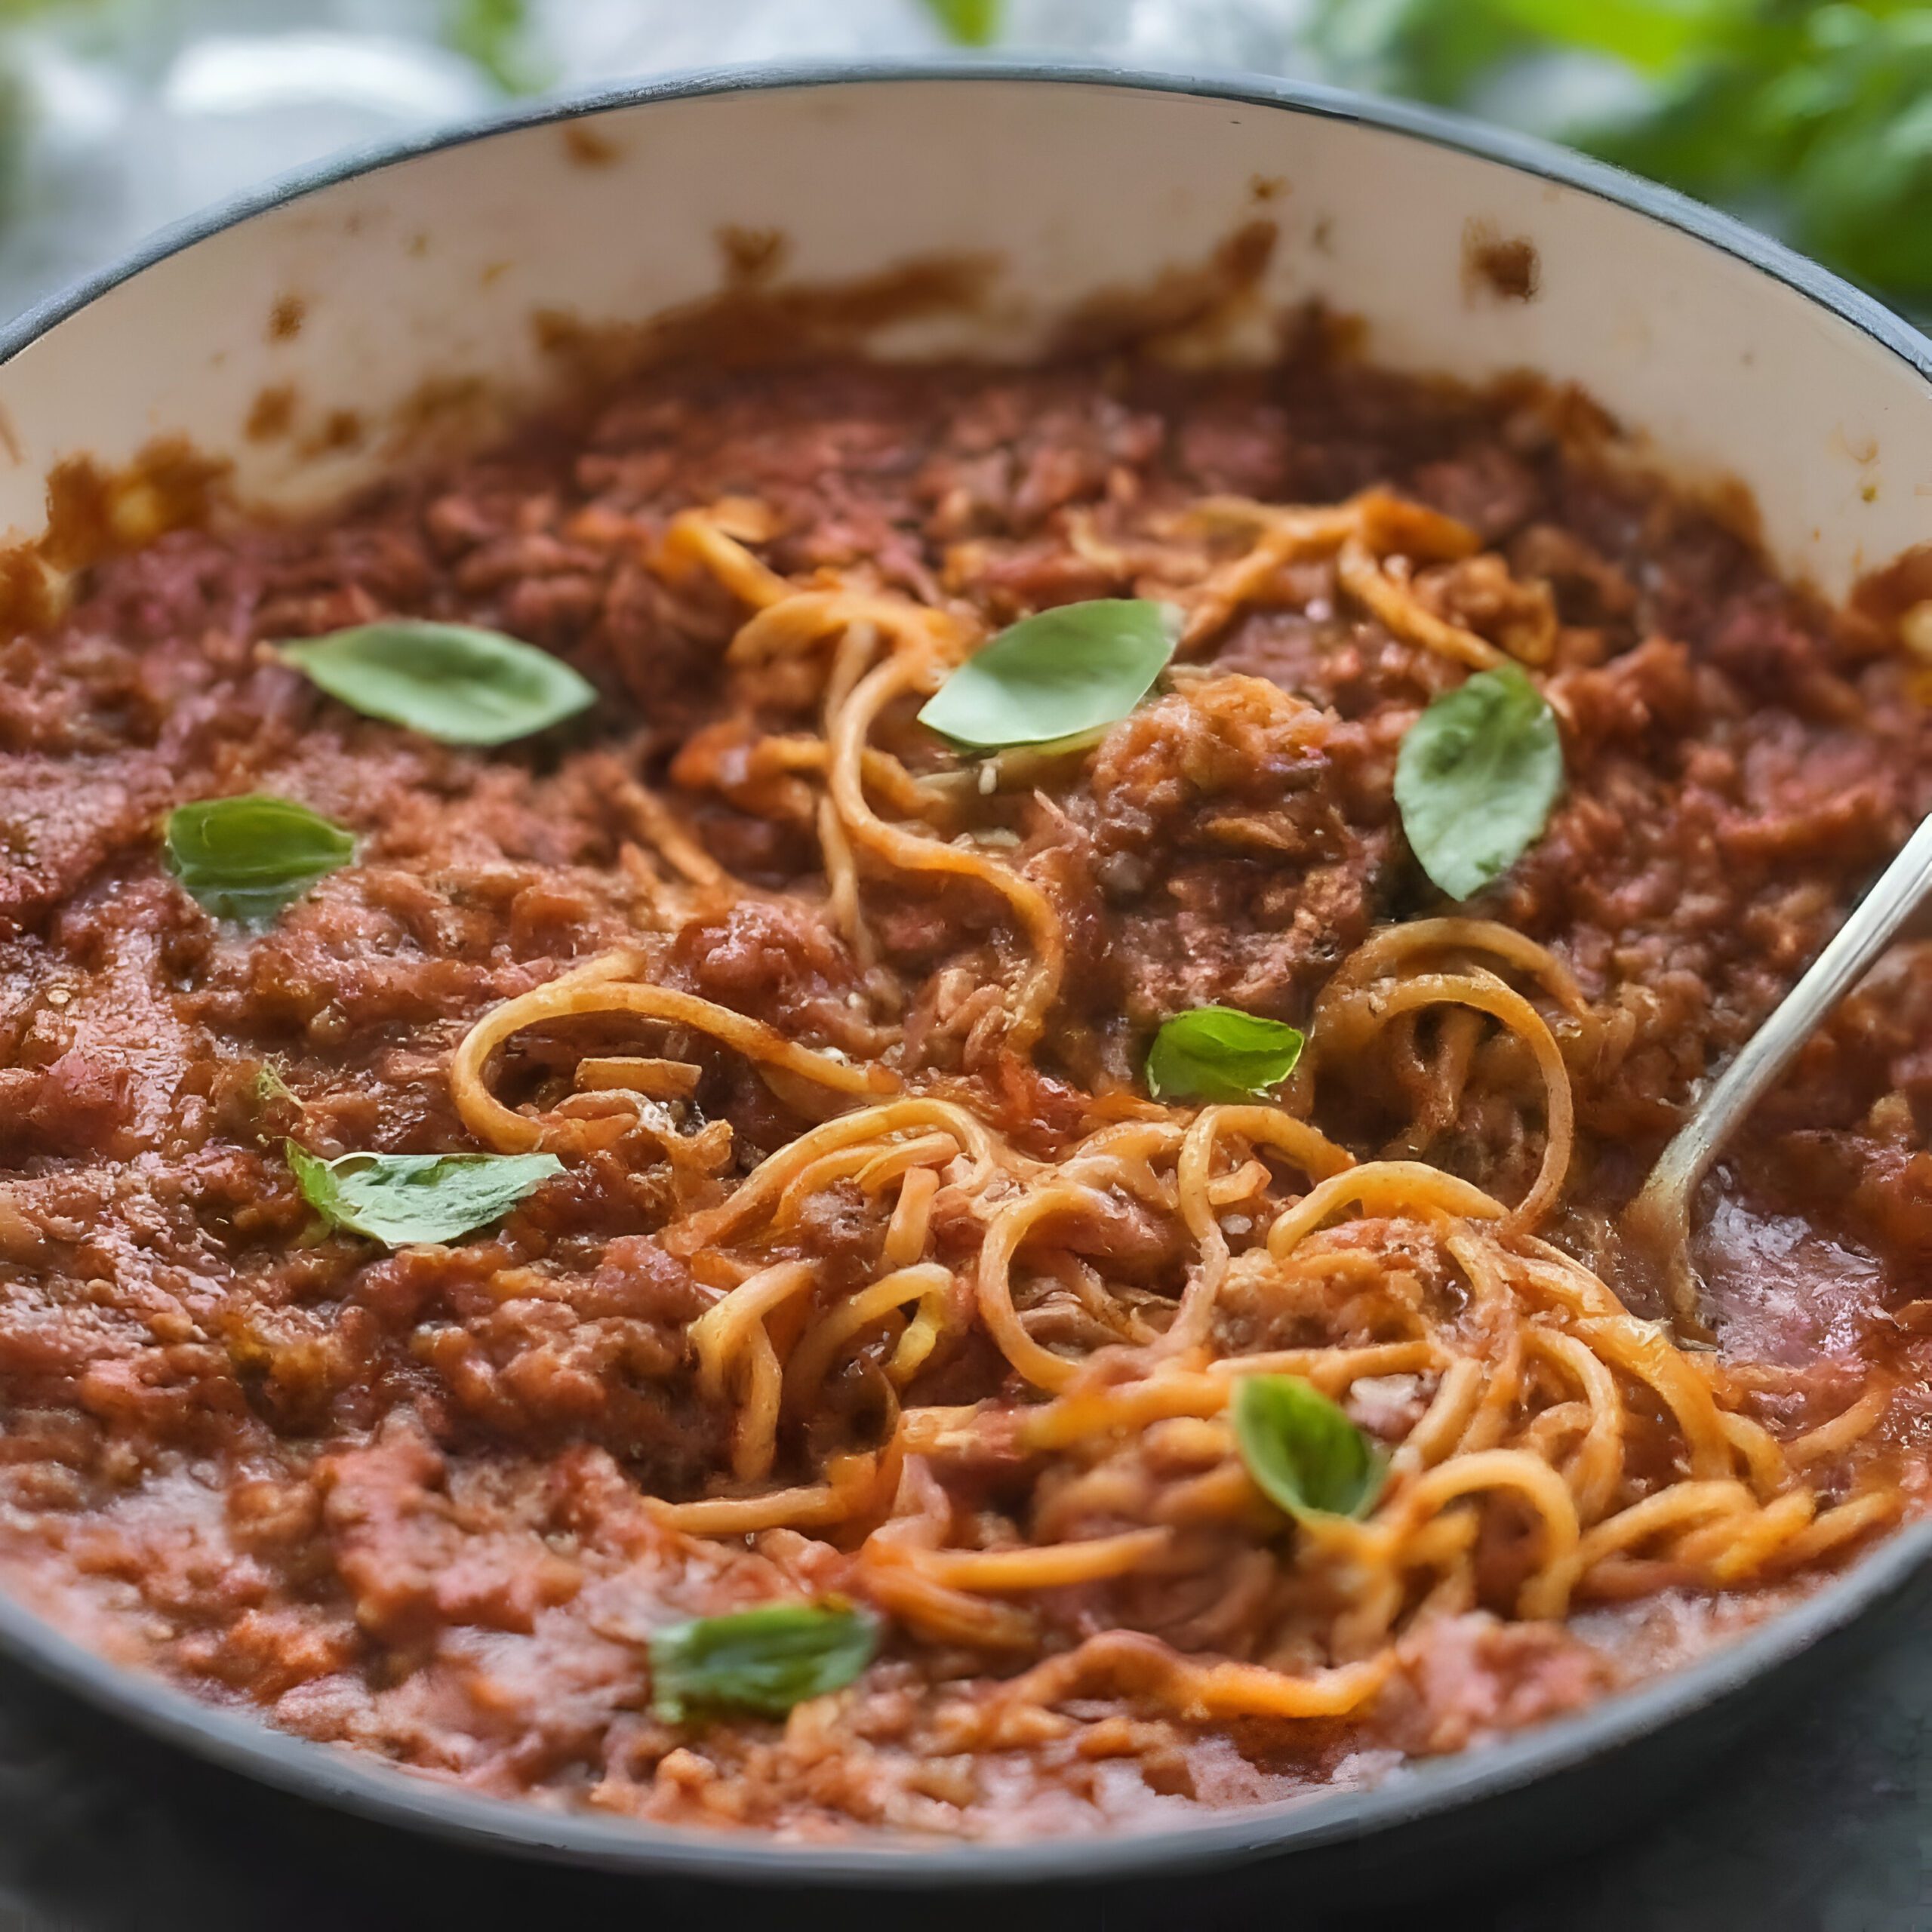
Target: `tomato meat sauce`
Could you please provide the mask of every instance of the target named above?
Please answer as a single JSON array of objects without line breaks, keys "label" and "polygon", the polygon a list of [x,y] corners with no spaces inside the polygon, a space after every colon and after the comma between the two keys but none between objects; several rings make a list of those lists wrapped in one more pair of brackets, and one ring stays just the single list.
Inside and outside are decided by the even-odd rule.
[{"label": "tomato meat sauce", "polygon": [[[1620,1241],[1618,1215],[1709,1074],[1763,1020],[1932,800],[1932,731],[1908,612],[1832,609],[1779,579],[1732,522],[1616,462],[1586,409],[1527,386],[1472,395],[1307,351],[1264,371],[1182,375],[1107,359],[1015,371],[844,364],[646,374],[468,462],[389,481],[318,521],[280,522],[229,509],[74,574],[57,620],[0,645],[0,1552],[10,1589],[98,1651],[280,1727],[491,1793],[680,1825],[1001,1835],[1151,1824],[1346,1786],[1586,1706],[1786,1605],[1925,1503],[1932,1287],[1932,942],[1909,937],[1844,1004],[1724,1161],[1697,1217],[1717,1352],[1681,1347]],[[417,729],[272,647],[401,620],[374,654],[403,663],[433,623],[531,646],[571,675],[516,729],[528,662],[459,643],[441,663],[508,707],[500,743],[441,743],[434,682]],[[992,635],[1066,609],[1100,717],[1071,737],[1027,735],[1028,694],[992,689],[993,743],[947,739],[918,715]],[[1519,770],[1471,774],[1450,699],[1491,678],[1545,737]],[[1410,755],[1464,784],[1426,838],[1397,768]],[[1134,604],[1152,681],[1116,690],[1106,608]],[[184,806],[275,800],[220,848]],[[1487,868],[1461,900],[1435,881],[1454,863]]]}]

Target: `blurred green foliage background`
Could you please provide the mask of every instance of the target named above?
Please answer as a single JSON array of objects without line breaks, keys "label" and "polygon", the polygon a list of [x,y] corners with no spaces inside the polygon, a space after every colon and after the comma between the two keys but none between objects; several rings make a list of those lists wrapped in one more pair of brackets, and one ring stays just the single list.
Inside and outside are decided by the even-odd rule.
[{"label": "blurred green foliage background", "polygon": [[[1903,308],[1932,309],[1932,5],[1918,0],[1311,0],[1302,32],[1321,72],[1339,82],[1509,120],[1741,213]],[[998,0],[930,0],[964,39],[983,41],[997,32]]]},{"label": "blurred green foliage background", "polygon": [[[1480,109],[1500,104],[1573,144],[1703,198],[1732,206],[1903,306],[1932,306],[1932,7],[1911,0],[1837,0],[1822,5],[1788,0],[1321,0],[1312,28],[1315,47],[1340,78],[1443,104]],[[1626,85],[1598,90],[1615,103],[1540,114],[1534,82],[1540,72],[1554,91],[1562,72],[1551,55],[1601,64]]]}]

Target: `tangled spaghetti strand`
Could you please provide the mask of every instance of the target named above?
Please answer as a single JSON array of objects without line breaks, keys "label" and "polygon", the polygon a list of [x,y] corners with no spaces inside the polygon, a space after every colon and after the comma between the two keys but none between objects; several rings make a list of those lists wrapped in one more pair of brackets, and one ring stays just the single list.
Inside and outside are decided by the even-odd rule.
[{"label": "tangled spaghetti strand", "polygon": [[[1716,1589],[1777,1578],[1884,1524],[1897,1506],[1884,1491],[1814,1483],[1884,1421],[1881,1395],[1783,1442],[1751,1413],[1750,1392],[1704,1367],[1541,1230],[1558,1214],[1576,1148],[1576,1111],[1566,1054],[1587,1051],[1596,1019],[1573,973],[1543,946],[1494,921],[1451,915],[1383,928],[1341,962],[1315,1002],[1303,1061],[1273,1103],[1185,1107],[1136,1100],[1112,1120],[1094,1115],[1055,1158],[1024,1153],[959,1100],[879,1060],[853,1061],[651,978],[641,955],[613,955],[496,1007],[463,1041],[451,1068],[455,1105],[479,1141],[509,1152],[544,1144],[547,1116],[510,1106],[492,1089],[499,1056],[525,1029],[594,1017],[702,1037],[759,1066],[781,1097],[802,1084],[835,1110],[657,1230],[664,1250],[706,1263],[718,1296],[688,1331],[698,1395],[730,1416],[730,1466],[702,1496],[651,1506],[665,1527],[699,1539],[809,1532],[848,1552],[852,1587],[917,1638],[995,1659],[1038,1651],[1054,1592],[1085,1592],[1120,1622],[1014,1676],[983,1714],[987,1737],[1103,1683],[1186,1717],[1334,1718],[1364,1707],[1398,1669],[1407,1632],[1482,1602],[1534,1621],[1672,1580]],[[872,881],[890,874],[972,883],[1003,905],[1027,958],[989,1004],[1006,1054],[1023,1060],[1041,1041],[1069,969],[1062,910],[1024,869],[942,834],[958,794],[875,743],[883,723],[934,690],[977,635],[968,617],[866,585],[782,578],[753,552],[767,522],[740,504],[673,519],[660,567],[707,574],[748,611],[728,654],[734,667],[795,661],[820,679],[823,737],[778,740],[773,770],[810,783],[830,916],[863,967],[879,957],[866,912]],[[1466,560],[1481,547],[1468,527],[1377,490],[1323,509],[1209,499],[1177,526],[1208,546],[1188,586],[1185,648],[1198,648],[1302,559],[1329,561],[1339,589],[1406,642],[1473,669],[1506,654],[1424,601],[1413,566]],[[1363,1521],[1309,1516],[1288,1531],[1244,1464],[1229,1415],[1244,1377],[1298,1375],[1336,1401],[1393,1403],[1386,1484]],[[1538,1154],[1515,1204],[1424,1158],[1473,1082],[1501,1078]],[[1238,1604],[1241,1654],[1201,1662],[1133,1620],[1201,1595],[1260,1552]],[[1414,1117],[1379,1158],[1358,1158],[1311,1123],[1330,1088],[1407,1094]],[[577,1088],[694,1103],[699,1072],[676,1058],[596,1054],[578,1066]],[[855,1201],[879,1231],[863,1261],[826,1266],[801,1234],[818,1204]],[[717,884],[657,806],[631,812],[694,887]],[[944,1392],[948,1365],[995,1364],[998,1392],[961,1404]],[[997,1469],[1005,1515],[961,1500]],[[835,1441],[798,1481],[805,1443]]]}]

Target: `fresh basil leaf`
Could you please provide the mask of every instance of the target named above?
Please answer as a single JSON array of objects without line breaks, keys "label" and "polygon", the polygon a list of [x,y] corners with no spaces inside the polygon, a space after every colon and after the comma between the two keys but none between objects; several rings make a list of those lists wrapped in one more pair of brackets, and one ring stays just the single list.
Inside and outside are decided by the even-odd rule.
[{"label": "fresh basil leaf", "polygon": [[1540,836],[1564,780],[1563,755],[1555,714],[1521,669],[1509,665],[1472,675],[1459,688],[1436,697],[1405,734],[1399,750],[1393,787],[1409,843],[1429,878],[1454,899],[1466,900],[1500,876]]},{"label": "fresh basil leaf", "polygon": [[263,793],[193,802],[171,812],[163,834],[165,863],[184,889],[212,915],[249,924],[265,924],[325,876],[350,862],[355,847],[351,832],[295,801]]},{"label": "fresh basil leaf", "polygon": [[1232,1405],[1235,1436],[1243,1462],[1257,1485],[1284,1512],[1299,1519],[1311,1515],[1362,1518],[1374,1508],[1386,1478],[1386,1461],[1380,1449],[1337,1405],[1300,1377],[1262,1374],[1239,1378]]},{"label": "fresh basil leaf", "polygon": [[694,1620],[658,1629],[649,1642],[654,1714],[669,1722],[681,1722],[691,1709],[728,1709],[781,1717],[795,1705],[841,1687],[857,1679],[873,1656],[878,1638],[875,1620],[860,1611],[837,1604],[771,1604],[733,1614]]},{"label": "fresh basil leaf", "polygon": [[529,735],[584,709],[597,697],[595,688],[571,667],[545,651],[496,632],[475,627],[410,620],[392,620],[341,630],[316,638],[281,642],[275,654],[333,697],[367,715],[405,726],[445,743],[491,746]]},{"label": "fresh basil leaf", "polygon": [[1145,1063],[1149,1092],[1158,1100],[1197,1099],[1228,1103],[1262,1097],[1293,1072],[1305,1043],[1303,1033],[1292,1026],[1229,1008],[1211,1005],[1186,1011],[1164,1022],[1155,1036]]},{"label": "fresh basil leaf", "polygon": [[1102,599],[1057,607],[1025,619],[998,635],[954,671],[918,714],[921,721],[959,746],[979,751],[1051,743],[1109,726],[1130,715],[1172,657],[1180,633],[1180,615],[1172,607],[1146,600]]},{"label": "fresh basil leaf", "polygon": [[305,1198],[332,1224],[392,1247],[449,1241],[497,1220],[563,1167],[552,1154],[422,1155],[352,1152],[331,1161],[311,1155],[292,1141],[286,1141],[285,1157]]}]

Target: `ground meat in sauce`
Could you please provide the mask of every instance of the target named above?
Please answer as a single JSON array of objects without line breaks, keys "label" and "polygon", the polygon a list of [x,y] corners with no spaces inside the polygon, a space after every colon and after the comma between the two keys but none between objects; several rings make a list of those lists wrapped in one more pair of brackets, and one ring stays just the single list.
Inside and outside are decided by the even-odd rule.
[{"label": "ground meat in sauce", "polygon": [[[768,507],[780,571],[867,563],[889,589],[968,599],[991,622],[1124,587],[1081,518],[1222,493],[1327,503],[1378,481],[1469,522],[1509,571],[1451,568],[1428,586],[1446,616],[1486,632],[1552,621],[1569,783],[1544,837],[1476,908],[1549,944],[1610,1018],[1596,1063],[1577,1072],[1581,1138],[1559,1238],[1589,1257],[1711,1063],[1748,1036],[1932,797],[1932,729],[1887,639],[1783,586],[1711,515],[1571,450],[1553,413],[1526,395],[1482,400],[1312,358],[1263,374],[1188,377],[1081,364],[1025,374],[834,367],[645,381],[456,469],[390,486],[321,525],[288,529],[225,517],[85,572],[55,632],[0,645],[0,1543],[12,1586],[87,1641],[293,1730],[499,1792],[670,1820],[1037,1834],[1137,1823],[1343,1784],[1574,1708],[1786,1601],[1665,1596],[1561,1626],[1506,1625],[1482,1609],[1427,1626],[1370,1724],[1216,1727],[1099,1700],[972,1764],[951,1744],[972,1667],[931,1647],[894,1644],[843,1699],[689,1736],[650,1715],[639,1644],[664,1620],[840,1587],[841,1552],[789,1531],[708,1544],[660,1528],[643,1499],[692,1495],[720,1458],[728,1420],[694,1381],[684,1334],[712,1292],[652,1238],[687,1188],[721,1186],[808,1124],[788,1100],[698,1042],[714,1170],[675,1174],[641,1152],[628,1116],[584,1109],[575,1158],[492,1232],[392,1254],[315,1225],[278,1150],[461,1149],[448,1057],[479,1014],[612,946],[644,946],[658,977],[820,1045],[861,1056],[902,1025],[908,1060],[1043,1156],[1078,1130],[1086,1091],[1127,1086],[1161,1017],[1208,1001],[1301,1022],[1329,971],[1374,925],[1440,905],[1404,847],[1390,790],[1401,732],[1456,671],[1337,604],[1318,573],[1296,608],[1257,608],[1099,746],[986,801],[974,825],[1054,896],[1071,936],[1067,995],[1032,1069],[986,1051],[974,1001],[1011,952],[998,901],[906,881],[868,889],[881,958],[857,960],[826,913],[809,789],[757,747],[809,723],[816,688],[730,682],[719,663],[739,614],[714,589],[664,583],[638,557],[676,509],[735,496]],[[1932,1332],[1932,942],[1902,946],[1813,1044],[1712,1192],[1704,1260],[1736,1354],[1807,1368],[1783,1420],[1832,1413],[1868,1380],[1897,1385],[1885,1438],[1910,1503],[1923,1503]],[[605,695],[589,718],[487,755],[445,749],[334,706],[254,646],[395,611],[498,626],[562,654]],[[173,804],[248,789],[294,795],[355,829],[359,857],[255,937],[211,920],[160,867],[153,828]],[[660,785],[705,852],[750,888],[730,909],[642,933],[622,784]],[[1533,1161],[1475,1084],[1441,1156],[1520,1187]],[[1180,1257],[1130,1215],[1094,1237],[1149,1305],[1173,1296]],[[792,1236],[829,1265],[873,1251],[864,1200],[830,1190]],[[998,1358],[967,1349],[936,1375],[924,1398],[968,1403],[999,1387]],[[1212,1644],[1211,1605],[1161,1604],[1149,1624]],[[533,1093],[549,1077],[540,1040],[518,1072]],[[977,1234],[940,1223],[962,1265]],[[1412,1391],[1371,1398],[1413,1420]]]}]

